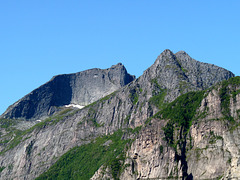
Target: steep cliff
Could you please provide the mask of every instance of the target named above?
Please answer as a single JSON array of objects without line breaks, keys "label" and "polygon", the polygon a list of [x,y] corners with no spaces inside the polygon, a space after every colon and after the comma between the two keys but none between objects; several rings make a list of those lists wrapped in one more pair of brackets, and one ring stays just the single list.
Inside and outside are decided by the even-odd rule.
[{"label": "steep cliff", "polygon": [[[239,164],[240,158],[239,154],[240,146],[239,135],[240,126],[239,128],[240,119],[239,115],[240,109],[240,78],[236,77],[222,83],[209,90],[196,93],[189,93],[179,97],[156,115],[142,129],[128,151],[126,156],[127,158],[124,164],[130,164],[121,175],[121,179],[146,179],[150,178],[159,179],[171,178],[184,179],[240,179],[240,168]],[[191,111],[188,107],[192,107]]]},{"label": "steep cliff", "polygon": [[[156,178],[157,179],[175,177],[192,178],[206,177],[213,178],[225,175],[230,177],[232,172],[236,172],[226,160],[230,155],[235,157],[234,164],[237,170],[236,160],[238,156],[234,148],[218,153],[218,162],[212,160],[215,158],[214,148],[205,150],[201,143],[209,144],[208,148],[218,146],[221,137],[226,137],[217,131],[209,130],[213,125],[211,119],[220,119],[232,116],[231,120],[216,121],[221,124],[215,128],[224,126],[228,134],[232,132],[227,128],[231,126],[232,117],[237,124],[237,109],[233,110],[239,99],[238,78],[233,78],[223,84],[217,85],[208,90],[212,85],[235,76],[231,72],[216,66],[199,62],[191,58],[184,52],[174,54],[169,50],[165,50],[157,59],[153,65],[144,72],[142,76],[111,94],[88,105],[82,109],[64,108],[49,118],[24,131],[19,130],[12,125],[12,119],[1,119],[1,130],[2,134],[0,146],[1,150],[0,165],[2,179],[33,179],[39,176],[39,180],[47,177],[58,178],[66,176],[79,177],[89,166],[85,159],[95,157],[99,163],[92,161],[91,170],[85,177],[95,179],[118,179]],[[216,166],[214,172],[204,166],[201,162],[214,163],[225,162],[223,167]],[[225,140],[228,147],[234,146],[229,135],[230,141]],[[205,156],[211,160],[202,162]],[[82,169],[72,169],[76,165]],[[222,169],[229,168],[228,172]],[[224,154],[224,159],[219,159]],[[201,165],[203,170],[198,170]],[[219,105],[220,109],[214,109]],[[215,93],[215,96],[208,97]],[[80,156],[84,152],[84,157]],[[238,128],[232,130],[235,132]],[[107,158],[105,162],[103,157]]]},{"label": "steep cliff", "polygon": [[71,104],[85,106],[113,92],[129,83],[135,79],[135,77],[128,74],[124,66],[120,63],[115,65],[108,69],[103,70],[101,69],[92,69],[77,73],[71,74],[67,74],[59,75],[54,77],[48,82],[30,93],[9,107],[1,116],[1,118],[31,120],[44,119],[58,110],[58,107]]}]

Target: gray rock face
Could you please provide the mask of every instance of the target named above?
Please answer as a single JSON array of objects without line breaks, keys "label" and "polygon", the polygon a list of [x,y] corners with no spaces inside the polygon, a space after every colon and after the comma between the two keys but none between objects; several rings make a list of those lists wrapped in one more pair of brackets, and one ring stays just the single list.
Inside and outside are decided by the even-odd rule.
[{"label": "gray rock face", "polygon": [[[240,107],[240,93],[235,96],[230,96],[229,102],[229,111],[231,116],[234,120],[230,122],[223,114],[223,110],[221,107],[221,86],[217,86],[206,93],[197,112],[201,114],[206,114],[203,116],[197,116],[190,127],[189,134],[191,138],[187,140],[188,149],[186,154],[187,174],[194,179],[240,179],[240,129],[239,125],[240,119],[239,115]],[[121,175],[120,179],[181,179],[183,175],[182,173],[183,165],[180,160],[176,155],[176,150],[166,143],[165,137],[163,129],[168,121],[168,119],[157,119],[153,118],[150,125],[146,125],[141,131],[129,150],[127,152],[125,164],[130,164]],[[239,92],[240,84],[233,86],[232,84],[228,87],[230,92]],[[175,147],[178,154],[180,150],[179,147]],[[135,156],[136,152],[139,156]],[[176,131],[174,136],[177,136]],[[184,179],[189,179],[185,177]]]},{"label": "gray rock face", "polygon": [[[151,102],[151,98],[162,93],[163,89],[166,91],[165,101],[171,102],[177,97],[182,94],[189,91],[205,89],[215,83],[229,78],[235,75],[222,68],[207,64],[198,62],[181,52],[174,54],[169,50],[165,50],[157,59],[153,65],[144,72],[142,76],[118,90],[114,93],[78,111],[72,110],[65,112],[59,112],[59,117],[43,123],[35,127],[26,133],[22,133],[21,139],[16,135],[15,137],[5,129],[0,129],[4,135],[0,140],[7,143],[0,144],[0,150],[5,153],[0,155],[0,163],[1,167],[6,167],[0,174],[1,179],[34,179],[49,168],[56,160],[66,152],[73,147],[82,145],[101,135],[111,134],[119,129],[134,128],[138,126],[144,126],[128,151],[125,164],[130,164],[133,166],[127,166],[120,177],[121,179],[152,178],[175,176],[181,176],[181,163],[175,161],[175,153],[173,148],[168,146],[164,139],[162,127],[166,125],[167,120],[152,119],[152,125],[145,125],[145,122],[159,110],[157,106]],[[205,99],[208,103],[207,106],[210,111],[210,115],[203,120],[203,128],[194,131],[195,125],[191,126],[190,133],[201,139],[193,139],[194,147],[200,148],[200,140],[204,144],[203,132],[206,127],[204,122],[213,118],[222,117],[219,108],[221,102],[214,99],[219,99],[217,92],[215,97],[206,97],[203,101],[199,111],[206,106]],[[206,174],[211,173],[210,169],[198,170],[194,165],[196,156],[188,155],[192,162],[189,161],[189,172],[198,177],[207,170]],[[63,92],[68,92],[68,86],[72,87],[73,79],[63,87],[53,102],[59,102],[57,97],[65,96]],[[77,98],[73,98],[75,89],[71,88],[71,98],[64,99],[67,104],[73,103]],[[228,138],[231,139],[230,144],[225,143],[224,147],[233,147],[229,151],[234,154],[234,139]],[[216,156],[210,151],[208,156],[210,160],[221,157],[222,154]],[[46,93],[45,96],[51,102],[53,94]],[[101,174],[100,169],[93,178],[98,179]],[[217,176],[223,172],[221,168],[212,178]],[[237,153],[233,163],[236,167],[238,154]],[[52,89],[45,84],[39,88]],[[114,81],[121,82],[121,79],[108,78]],[[214,131],[217,135],[221,135],[225,138],[219,131]],[[222,162],[222,158],[218,161],[211,161],[217,163]],[[228,158],[229,154],[225,151],[226,156],[223,158]],[[225,162],[224,168],[230,168]],[[188,60],[193,64],[183,63]],[[133,158],[137,152],[138,154],[137,159]],[[214,122],[208,129],[215,126]],[[237,96],[237,101],[240,101],[240,96]],[[17,141],[19,141],[18,145],[14,145]],[[199,163],[199,167],[204,165]],[[112,177],[105,176],[107,179]],[[229,170],[228,172],[237,172]],[[111,77],[119,77],[117,76],[108,76]],[[208,135],[204,138],[208,139]]]},{"label": "gray rock face", "polygon": [[37,119],[43,119],[52,114],[57,110],[57,107],[65,105],[74,104],[85,106],[113,92],[129,83],[135,79],[135,76],[128,74],[124,66],[120,63],[115,65],[108,69],[103,70],[101,69],[92,69],[77,73],[71,74],[67,74],[59,75],[54,77],[48,82],[30,93],[9,107],[5,113],[0,118],[19,119],[24,119],[28,120]]},{"label": "gray rock face", "polygon": [[206,89],[220,81],[224,80],[225,79],[229,79],[230,77],[234,77],[234,74],[227,70],[219,67],[212,64],[202,63],[191,58],[187,53],[183,51],[178,51],[175,55],[184,73],[187,77],[189,82],[195,86],[200,90]]},{"label": "gray rock face", "polygon": [[168,89],[167,101],[173,101],[178,96],[187,92],[206,89],[215,84],[229,78],[234,77],[233,73],[223,68],[210,64],[200,62],[195,60],[189,56],[186,52],[182,51],[178,52],[179,53],[174,54],[168,49],[161,53],[157,58],[154,64],[148,69],[144,73],[140,81],[144,84],[146,80],[150,81],[156,79],[161,88]]}]

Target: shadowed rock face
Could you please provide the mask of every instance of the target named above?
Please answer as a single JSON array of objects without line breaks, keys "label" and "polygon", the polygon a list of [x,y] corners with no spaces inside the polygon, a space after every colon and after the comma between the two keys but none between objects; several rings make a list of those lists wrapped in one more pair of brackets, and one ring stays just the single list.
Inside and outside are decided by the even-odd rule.
[{"label": "shadowed rock face", "polygon": [[80,105],[85,106],[115,91],[121,87],[129,83],[135,79],[135,76],[128,74],[124,66],[120,63],[115,65],[110,68],[102,70],[103,69],[92,69],[77,73],[71,74],[66,74],[60,75],[53,77],[50,81],[36,89],[9,107],[5,113],[1,117],[5,118],[18,119],[34,120],[35,119],[43,119],[48,116],[52,114],[56,111],[57,107],[70,104],[76,104]]}]

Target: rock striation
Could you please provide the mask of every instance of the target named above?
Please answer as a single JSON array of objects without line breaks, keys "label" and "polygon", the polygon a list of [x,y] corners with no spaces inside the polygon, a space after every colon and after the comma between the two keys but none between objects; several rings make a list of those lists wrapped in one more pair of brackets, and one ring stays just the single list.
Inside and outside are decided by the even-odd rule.
[{"label": "rock striation", "polygon": [[116,65],[114,65],[110,68],[102,70],[103,69],[92,69],[77,73],[71,74],[66,74],[55,76],[47,83],[34,90],[30,93],[9,107],[1,116],[1,118],[31,120],[44,119],[52,114],[59,109],[58,107],[71,104],[85,106],[113,92],[129,83],[135,79],[135,76],[128,74],[126,68],[120,63]]}]

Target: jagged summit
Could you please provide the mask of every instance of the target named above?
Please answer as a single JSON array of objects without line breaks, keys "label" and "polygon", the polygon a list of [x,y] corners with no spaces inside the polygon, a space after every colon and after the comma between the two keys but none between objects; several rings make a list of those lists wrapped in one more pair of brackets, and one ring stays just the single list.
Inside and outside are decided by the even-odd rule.
[{"label": "jagged summit", "polygon": [[164,59],[168,60],[167,59],[163,57],[174,58],[174,54],[171,50],[167,49],[163,51],[157,58],[154,64],[159,63],[160,63],[161,60],[166,60]]},{"label": "jagged summit", "polygon": [[182,59],[186,61],[191,60],[193,60],[188,53],[182,50],[180,51],[179,51],[176,53],[175,54],[176,57],[180,59]]},{"label": "jagged summit", "polygon": [[121,63],[117,63],[116,65],[112,65],[111,68],[122,67],[123,67],[125,66]]},{"label": "jagged summit", "polygon": [[107,69],[106,70],[108,74],[110,79],[117,84],[120,84],[121,87],[124,86],[132,81],[136,78],[134,75],[128,76],[130,75],[126,75],[127,73],[127,71],[125,67],[122,63],[119,63],[115,65],[110,66],[112,67]]},{"label": "jagged summit", "polygon": [[145,79],[151,80],[152,79],[158,79],[158,83],[163,89],[167,89],[171,91],[171,92],[167,98],[170,101],[174,100],[178,96],[189,91],[193,91],[206,89],[220,81],[234,77],[233,73],[225,69],[211,64],[205,63],[200,62],[192,58],[184,51],[180,51],[175,54],[167,48],[158,56],[154,64],[144,72],[142,82]]},{"label": "jagged summit", "polygon": [[175,54],[169,49],[165,49],[160,55],[165,55],[166,56]]},{"label": "jagged summit", "polygon": [[83,106],[85,106],[115,91],[121,87],[124,86],[134,80],[135,76],[128,74],[126,68],[120,63],[116,64],[118,65],[114,65],[110,68],[106,69],[98,69],[96,68],[76,73],[69,74],[65,74],[54,76],[50,81],[36,89],[9,107],[1,116],[2,118],[19,119],[43,119],[50,115],[56,111],[58,107],[65,105],[73,104]]},{"label": "jagged summit", "polygon": [[176,53],[175,52],[175,56],[177,54],[182,54],[190,56],[185,52],[186,51],[181,50],[179,51]]}]

